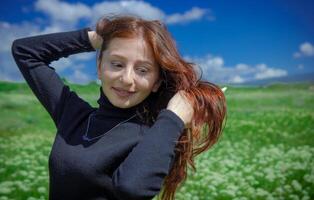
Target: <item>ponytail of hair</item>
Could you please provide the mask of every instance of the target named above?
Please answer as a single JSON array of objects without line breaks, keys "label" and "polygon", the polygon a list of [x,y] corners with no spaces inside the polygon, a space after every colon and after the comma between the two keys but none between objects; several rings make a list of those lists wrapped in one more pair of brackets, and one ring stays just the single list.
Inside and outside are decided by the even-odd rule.
[{"label": "ponytail of hair", "polygon": [[175,149],[175,157],[174,163],[165,179],[164,183],[165,187],[163,189],[161,198],[164,200],[174,200],[175,190],[179,187],[186,181],[187,175],[188,165],[192,168],[195,173],[196,170],[194,160],[196,156],[207,150],[217,142],[222,133],[224,120],[226,115],[226,108],[225,97],[222,90],[215,84],[205,81],[199,81],[196,86],[193,86],[185,90],[188,98],[193,105],[194,110],[194,114],[192,123],[192,127],[184,130],[179,139]]}]

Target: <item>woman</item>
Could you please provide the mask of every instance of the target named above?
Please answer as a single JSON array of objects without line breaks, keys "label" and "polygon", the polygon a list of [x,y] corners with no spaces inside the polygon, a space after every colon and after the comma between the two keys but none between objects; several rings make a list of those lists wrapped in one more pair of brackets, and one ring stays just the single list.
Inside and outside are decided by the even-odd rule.
[{"label": "woman", "polygon": [[[103,18],[98,21],[95,32],[88,28],[75,31],[49,34],[15,40],[12,46],[12,53],[21,72],[34,93],[49,113],[58,129],[49,158],[50,190],[49,188],[49,199],[138,199],[151,199],[162,190],[162,199],[174,199],[175,191],[186,178],[188,163],[195,170],[193,158],[197,155],[211,147],[218,139],[221,133],[226,111],[225,99],[222,91],[214,84],[199,80],[192,64],[183,60],[176,49],[174,41],[164,25],[158,21],[150,21],[130,16],[111,17]],[[101,81],[99,107],[95,108],[91,106],[63,83],[52,67],[48,66],[52,61],[77,53],[94,51],[99,50],[97,61],[97,74]]]}]

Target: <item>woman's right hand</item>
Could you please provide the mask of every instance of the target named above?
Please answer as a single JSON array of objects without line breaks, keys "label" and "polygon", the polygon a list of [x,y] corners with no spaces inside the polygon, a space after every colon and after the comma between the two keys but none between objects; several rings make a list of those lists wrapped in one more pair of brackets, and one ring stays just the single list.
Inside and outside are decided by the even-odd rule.
[{"label": "woman's right hand", "polygon": [[103,40],[95,31],[88,31],[88,35],[90,42],[92,46],[95,50],[100,49],[102,44]]},{"label": "woman's right hand", "polygon": [[168,103],[167,108],[168,109],[172,111],[179,116],[184,123],[185,124],[185,128],[190,128],[191,126],[192,121],[194,113],[194,110],[192,105],[185,95],[185,92],[182,90],[180,90],[172,97]]}]

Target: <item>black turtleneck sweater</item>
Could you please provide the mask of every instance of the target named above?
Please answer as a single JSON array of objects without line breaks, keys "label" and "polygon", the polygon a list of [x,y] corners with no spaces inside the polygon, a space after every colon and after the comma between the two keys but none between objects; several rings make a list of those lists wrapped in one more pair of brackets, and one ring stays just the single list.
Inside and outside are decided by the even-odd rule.
[{"label": "black turtleneck sweater", "polygon": [[[15,60],[22,74],[36,96],[51,116],[57,128],[57,132],[49,158],[49,200],[76,200],[81,199],[114,200],[151,199],[159,193],[164,179],[169,172],[174,159],[174,149],[177,141],[184,128],[184,122],[173,112],[166,109],[161,110],[154,124],[150,127],[140,123],[136,117],[105,133],[119,123],[134,115],[136,108],[140,105],[125,109],[119,108],[112,105],[100,89],[99,107],[95,108],[81,98],[67,86],[63,82],[50,64],[54,60],[81,52],[95,51],[91,45],[87,34],[88,28],[75,31],[49,34],[15,40],[12,46],[12,52]],[[86,133],[89,138],[94,138],[104,133],[105,135],[90,141],[83,139]],[[87,132],[88,121],[91,121]]]}]

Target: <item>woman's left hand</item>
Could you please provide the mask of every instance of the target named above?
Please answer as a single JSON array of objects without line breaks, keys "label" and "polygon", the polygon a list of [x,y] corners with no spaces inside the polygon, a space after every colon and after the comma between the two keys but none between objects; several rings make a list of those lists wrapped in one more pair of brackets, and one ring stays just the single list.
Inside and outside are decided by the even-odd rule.
[{"label": "woman's left hand", "polygon": [[183,90],[180,90],[172,97],[168,103],[167,108],[168,109],[172,111],[180,117],[184,123],[186,128],[192,127],[191,126],[191,124],[194,112],[193,108],[191,104],[185,95]]},{"label": "woman's left hand", "polygon": [[95,31],[88,31],[88,34],[89,40],[92,46],[95,50],[100,49],[102,44],[103,40]]}]

